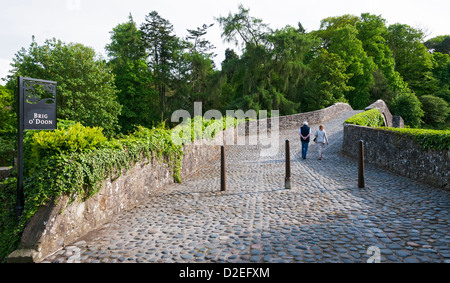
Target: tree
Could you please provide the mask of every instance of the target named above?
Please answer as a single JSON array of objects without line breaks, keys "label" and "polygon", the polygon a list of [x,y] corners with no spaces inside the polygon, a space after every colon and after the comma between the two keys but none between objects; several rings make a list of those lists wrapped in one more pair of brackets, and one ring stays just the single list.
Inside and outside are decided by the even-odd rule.
[{"label": "tree", "polygon": [[285,28],[276,30],[267,35],[268,48],[267,63],[268,67],[266,71],[269,83],[282,93],[284,93],[287,99],[297,102],[301,100],[301,95],[298,91],[299,87],[308,74],[308,60],[314,56],[314,50],[318,48],[321,41],[304,33],[301,29],[297,29],[287,25]]},{"label": "tree", "polygon": [[189,81],[191,88],[190,92],[192,96],[191,100],[192,104],[196,100],[201,99],[202,94],[205,94],[208,84],[208,76],[213,73],[214,63],[212,60],[216,55],[212,51],[215,47],[206,39],[203,37],[207,34],[207,30],[215,24],[205,25],[194,30],[188,29],[188,35],[186,38],[189,51],[185,56],[189,66],[188,69],[188,76],[187,81]]},{"label": "tree", "polygon": [[433,64],[433,57],[428,51],[427,47],[423,44],[424,33],[422,31],[403,24],[395,24],[388,27],[387,43],[393,53],[396,71],[398,71],[411,89],[419,96],[434,93],[438,90],[437,81],[433,76],[432,72]]},{"label": "tree", "polygon": [[0,166],[8,166],[12,165],[12,161],[13,157],[14,147],[17,135],[17,119],[15,111],[13,109],[14,97],[13,92],[5,87],[0,85]]},{"label": "tree", "polygon": [[422,105],[420,101],[414,93],[410,92],[402,92],[396,96],[393,101],[391,106],[393,114],[400,116],[404,119],[406,125],[408,125],[414,128],[419,128],[423,121],[422,120],[424,113],[422,109]]},{"label": "tree", "polygon": [[441,88],[443,87],[450,86],[450,56],[449,54],[445,54],[438,52],[434,52],[432,55],[435,63],[434,67],[432,71],[435,78],[439,80],[439,84]]},{"label": "tree", "polygon": [[249,14],[250,9],[245,9],[241,3],[238,8],[239,12],[235,14],[229,13],[227,17],[222,17],[216,18],[223,30],[221,37],[227,42],[234,42],[238,47],[240,39],[242,39],[241,45],[244,47],[249,44],[252,44],[256,46],[263,44],[264,36],[269,30],[269,26],[260,19],[252,17]]},{"label": "tree", "polygon": [[[372,88],[372,101],[381,98],[389,105],[397,92],[407,91],[407,85],[403,80],[400,74],[395,69],[395,62],[392,52],[387,44],[386,38],[388,34],[388,30],[385,19],[380,16],[372,15],[367,13],[363,13],[360,18],[360,21],[355,24],[358,30],[358,39],[361,40],[364,49],[368,56],[372,57],[375,64],[380,71],[376,70],[373,74],[375,84]],[[385,89],[386,83],[388,87]]]},{"label": "tree", "polygon": [[347,84],[352,75],[346,73],[348,65],[338,54],[330,53],[325,49],[321,49],[318,54],[318,56],[313,59],[310,65],[311,70],[307,80],[308,84],[305,90],[304,97],[301,101],[304,106],[303,111],[311,111],[328,107],[337,102],[344,102],[345,100],[344,94],[353,90],[353,87]]},{"label": "tree", "polygon": [[424,43],[427,48],[428,48],[430,52],[434,53],[435,52],[439,52],[441,53],[450,55],[450,35],[445,35],[441,36],[438,36],[430,39],[426,42]]},{"label": "tree", "polygon": [[370,91],[374,81],[372,74],[375,70],[376,66],[372,58],[368,56],[363,47],[362,43],[358,38],[358,31],[355,26],[358,21],[356,17],[345,16],[342,18],[329,18],[322,21],[321,30],[314,32],[314,34],[322,38],[324,42],[323,46],[330,53],[338,54],[348,65],[346,73],[351,76],[348,83],[349,86],[353,87],[351,91],[346,92],[345,96],[348,100],[351,106],[356,109],[363,109],[369,104],[371,95]]},{"label": "tree", "polygon": [[419,98],[422,104],[422,108],[424,112],[424,116],[423,119],[424,123],[435,127],[441,124],[445,123],[450,111],[450,109],[447,102],[441,98],[435,96],[429,95],[425,95]]},{"label": "tree", "polygon": [[175,63],[174,56],[175,56],[180,43],[177,37],[173,33],[173,25],[167,20],[161,17],[156,11],[152,11],[145,17],[145,21],[141,26],[141,30],[143,34],[144,45],[147,51],[149,67],[155,78],[154,83],[160,99],[159,110],[160,108],[161,121],[164,121],[164,116],[167,109],[166,101],[166,97],[169,90],[172,77],[172,72]]},{"label": "tree", "polygon": [[133,125],[140,125],[149,127],[159,119],[158,114],[158,94],[153,87],[154,79],[146,63],[146,54],[142,39],[142,32],[137,28],[130,13],[128,22],[116,26],[111,33],[111,43],[106,46],[106,50],[110,59],[109,64],[115,75],[115,84],[119,91],[118,96],[118,101],[123,107],[119,120],[121,126],[122,132],[126,133],[133,130]]},{"label": "tree", "polygon": [[28,51],[23,48],[14,56],[12,75],[8,76],[8,87],[13,90],[17,84],[17,76],[23,76],[54,81],[58,82],[57,91],[57,118],[73,120],[80,122],[86,126],[99,126],[105,129],[105,134],[113,134],[118,128],[118,117],[122,107],[117,101],[116,95],[117,91],[114,84],[114,76],[104,60],[98,58],[94,50],[81,44],[70,43],[66,44],[57,39],[46,40],[43,46],[39,46],[33,39]]},{"label": "tree", "polygon": [[13,110],[14,97],[13,92],[5,87],[0,85],[0,136],[5,134],[7,135],[15,133],[17,130],[17,121],[15,112]]}]

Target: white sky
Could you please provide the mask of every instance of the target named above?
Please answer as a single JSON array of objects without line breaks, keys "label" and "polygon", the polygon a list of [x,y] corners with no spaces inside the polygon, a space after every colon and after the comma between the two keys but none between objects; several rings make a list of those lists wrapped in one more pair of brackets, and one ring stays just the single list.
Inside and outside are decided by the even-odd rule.
[{"label": "white sky", "polygon": [[[274,29],[290,25],[296,27],[299,20],[307,31],[318,30],[321,20],[327,17],[348,14],[359,15],[366,12],[382,16],[389,24],[400,23],[426,29],[431,37],[450,34],[450,0],[344,0],[340,1],[334,0],[309,1],[301,0],[0,0],[0,78],[5,78],[11,68],[10,64],[16,53],[23,47],[28,49],[33,34],[40,45],[46,40],[54,37],[67,43],[72,42],[81,43],[95,49],[97,53],[106,57],[104,48],[110,41],[110,32],[116,25],[127,21],[130,11],[138,27],[142,24],[146,15],[155,10],[164,18],[172,22],[177,37],[185,37],[187,29],[195,29],[205,24],[216,23],[209,31],[207,37],[216,47],[216,63],[219,67],[224,57],[224,52],[227,47],[235,47],[223,43],[220,37],[220,27],[213,17],[226,16],[230,11],[236,13],[239,3],[250,9],[250,15],[262,19]],[[4,81],[0,80],[0,84],[5,85]]]}]

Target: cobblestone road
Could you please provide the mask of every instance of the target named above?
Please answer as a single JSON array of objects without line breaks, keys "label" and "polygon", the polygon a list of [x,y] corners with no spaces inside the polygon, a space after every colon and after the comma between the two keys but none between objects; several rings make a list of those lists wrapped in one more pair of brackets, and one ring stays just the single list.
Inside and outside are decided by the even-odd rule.
[{"label": "cobblestone road", "polygon": [[[357,189],[357,162],[341,155],[343,128],[342,123],[356,112],[345,112],[337,118],[324,123],[331,144],[325,149],[323,160],[318,160],[317,145],[312,143],[306,160],[302,159],[297,129],[280,132],[280,152],[274,157],[260,157],[260,148],[256,146],[227,146],[227,192],[220,192],[220,160],[216,160],[179,184],[169,186],[166,191],[147,201],[131,211],[124,213],[111,223],[47,258],[44,262],[219,262],[353,262],[366,262],[374,253],[367,253],[370,248],[380,251],[380,262],[403,262],[410,263],[450,261],[450,192],[429,187],[366,164],[366,189]],[[284,190],[284,142],[287,138],[291,141],[292,177],[292,190]],[[313,132],[319,125],[312,125]]]}]

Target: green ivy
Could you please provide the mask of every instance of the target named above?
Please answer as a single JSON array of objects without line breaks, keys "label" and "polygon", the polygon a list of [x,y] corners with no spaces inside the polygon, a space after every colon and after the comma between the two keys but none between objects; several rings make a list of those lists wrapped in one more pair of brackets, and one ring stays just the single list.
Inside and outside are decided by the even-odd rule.
[{"label": "green ivy", "polygon": [[[172,131],[163,127],[150,129],[138,126],[132,134],[114,139],[105,139],[101,128],[90,128],[71,121],[61,120],[58,124],[58,129],[54,131],[27,131],[24,136],[24,184],[25,206],[24,211],[17,225],[15,218],[15,209],[17,179],[13,177],[0,182],[0,218],[1,222],[0,231],[0,261],[4,261],[8,255],[17,248],[24,228],[33,215],[44,205],[57,200],[60,196],[65,195],[69,197],[70,202],[78,200],[83,201],[95,195],[100,190],[103,183],[106,179],[120,176],[123,170],[129,169],[138,162],[149,162],[154,158],[160,162],[168,164],[172,170],[174,181],[181,182],[180,176],[183,152],[181,145],[174,144],[172,140]],[[201,129],[212,130],[211,137],[227,127],[226,119],[215,121],[201,119],[196,122]],[[185,129],[194,133],[194,121],[191,121]],[[192,139],[184,143],[188,144],[196,138],[202,138],[201,132],[192,135]],[[236,126],[237,122],[234,118],[232,121],[228,120],[228,124]]]},{"label": "green ivy", "polygon": [[16,249],[20,242],[20,237],[23,230],[17,226],[15,220],[16,191],[17,187],[17,178],[9,178],[0,182],[0,263],[5,261],[7,256]]},{"label": "green ivy", "polygon": [[379,127],[383,126],[384,122],[383,116],[382,115],[378,109],[372,109],[367,111],[357,114],[354,116],[345,121],[344,123],[357,125],[369,127]]},{"label": "green ivy", "polygon": [[398,134],[411,137],[414,141],[421,145],[425,149],[450,150],[450,130],[435,130],[423,129],[401,128],[391,128],[381,127],[378,129],[394,132]]}]

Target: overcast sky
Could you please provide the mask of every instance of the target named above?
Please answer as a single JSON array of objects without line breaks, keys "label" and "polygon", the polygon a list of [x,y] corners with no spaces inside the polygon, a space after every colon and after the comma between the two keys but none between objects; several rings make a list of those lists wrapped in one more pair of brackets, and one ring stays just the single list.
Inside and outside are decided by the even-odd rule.
[{"label": "overcast sky", "polygon": [[[156,11],[174,25],[174,31],[178,37],[184,37],[187,29],[195,29],[205,24],[216,23],[209,31],[208,38],[216,47],[216,62],[222,62],[225,49],[232,46],[223,43],[220,37],[220,28],[214,18],[237,12],[239,3],[250,9],[250,15],[262,19],[274,29],[290,25],[296,27],[299,21],[307,31],[318,30],[321,20],[327,17],[348,14],[359,15],[366,12],[382,16],[389,24],[400,23],[422,28],[427,30],[431,37],[450,34],[450,0],[344,0],[340,1],[334,0],[309,1],[299,0],[159,0],[0,0],[0,79],[6,77],[15,54],[24,46],[28,50],[33,34],[40,45],[46,40],[54,37],[67,43],[72,42],[81,43],[95,49],[97,53],[106,57],[104,47],[110,40],[110,32],[116,25],[127,21],[130,12],[139,27],[144,20],[145,16],[152,11]],[[0,84],[5,85],[4,81],[0,80]]]}]

